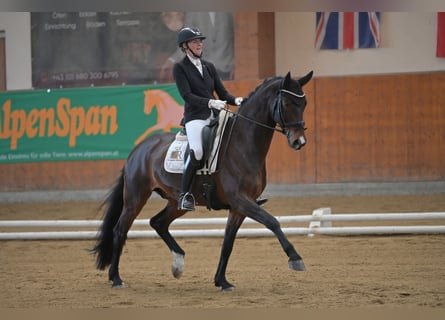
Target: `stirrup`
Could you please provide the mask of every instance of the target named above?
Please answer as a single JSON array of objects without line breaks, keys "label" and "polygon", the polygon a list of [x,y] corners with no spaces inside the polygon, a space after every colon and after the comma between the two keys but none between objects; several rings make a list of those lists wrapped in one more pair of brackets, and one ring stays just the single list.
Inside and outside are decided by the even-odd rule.
[{"label": "stirrup", "polygon": [[179,210],[194,211],[195,209],[195,200],[193,194],[189,192],[180,195],[178,203],[178,208]]}]

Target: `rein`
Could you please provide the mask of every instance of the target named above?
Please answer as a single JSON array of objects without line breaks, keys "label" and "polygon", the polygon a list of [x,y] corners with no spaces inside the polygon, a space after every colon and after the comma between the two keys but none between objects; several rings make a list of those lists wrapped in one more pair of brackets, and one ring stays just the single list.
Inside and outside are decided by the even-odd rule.
[{"label": "rein", "polygon": [[299,126],[305,129],[304,126],[305,125],[304,121],[300,121],[295,123],[286,124],[282,116],[282,105],[281,94],[286,93],[294,96],[298,98],[304,98],[305,94],[300,95],[285,89],[280,89],[279,94],[275,100],[274,105],[274,115],[278,106],[278,110],[280,117],[280,122],[277,123],[282,127],[280,128],[273,127],[257,121],[248,117],[242,115],[237,112],[234,112],[229,109],[224,109],[228,112],[236,116],[246,120],[257,125],[270,130],[276,131],[280,133],[285,134],[285,128],[292,126]]},{"label": "rein", "polygon": [[283,129],[279,129],[275,127],[269,126],[267,125],[250,118],[244,116],[236,112],[234,112],[229,109],[224,109],[228,112],[232,114],[237,117],[239,117],[257,125],[265,128],[279,132],[284,134],[284,130]]}]

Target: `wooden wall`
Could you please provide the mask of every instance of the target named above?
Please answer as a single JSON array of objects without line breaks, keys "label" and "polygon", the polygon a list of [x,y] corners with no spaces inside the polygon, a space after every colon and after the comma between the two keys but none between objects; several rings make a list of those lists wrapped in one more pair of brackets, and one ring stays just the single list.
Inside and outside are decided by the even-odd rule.
[{"label": "wooden wall", "polygon": [[[285,136],[276,133],[268,157],[267,164],[269,183],[305,183],[401,181],[445,180],[445,72],[389,75],[315,78],[305,87],[308,103],[305,115],[308,145],[298,152],[289,149]],[[117,161],[90,161],[34,163],[0,165],[0,191],[70,189],[88,189],[109,188],[117,177],[125,160]],[[261,80],[227,82],[226,87],[235,94],[245,96],[259,84]]]},{"label": "wooden wall", "polygon": [[315,94],[317,132],[316,151],[317,170],[315,174],[315,182],[374,181],[405,181],[436,180],[445,179],[445,72],[434,73],[328,78],[320,78],[316,80],[316,96]]},{"label": "wooden wall", "polygon": [[235,80],[258,79],[266,78],[275,75],[275,14],[272,12],[244,12],[236,14],[234,18],[236,34],[235,35]]}]

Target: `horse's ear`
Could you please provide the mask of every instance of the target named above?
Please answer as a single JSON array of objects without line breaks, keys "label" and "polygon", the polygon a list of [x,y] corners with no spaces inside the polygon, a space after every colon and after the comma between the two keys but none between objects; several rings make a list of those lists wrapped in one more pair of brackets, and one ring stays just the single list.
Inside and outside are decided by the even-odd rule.
[{"label": "horse's ear", "polygon": [[313,71],[310,71],[308,74],[298,80],[298,82],[299,82],[301,86],[303,86],[307,83],[309,82],[313,75]]},{"label": "horse's ear", "polygon": [[292,79],[290,71],[286,74],[286,75],[284,79],[283,80],[282,86],[285,87],[287,87],[290,82]]}]

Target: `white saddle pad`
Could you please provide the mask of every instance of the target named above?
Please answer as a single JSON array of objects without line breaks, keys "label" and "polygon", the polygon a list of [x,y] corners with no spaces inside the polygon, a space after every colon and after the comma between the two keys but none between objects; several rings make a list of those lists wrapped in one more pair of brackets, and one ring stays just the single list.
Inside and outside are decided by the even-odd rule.
[{"label": "white saddle pad", "polygon": [[[182,174],[184,167],[184,159],[188,143],[186,135],[181,135],[179,131],[174,141],[170,145],[167,152],[166,156],[164,160],[164,167],[167,172],[174,173],[178,173]],[[210,174],[215,172],[217,168],[217,161],[221,143],[221,141],[225,128],[228,119],[233,115],[225,110],[221,110],[219,114],[219,123],[213,147],[209,157],[208,164],[203,168],[197,171],[197,174]]]}]

